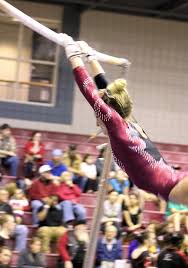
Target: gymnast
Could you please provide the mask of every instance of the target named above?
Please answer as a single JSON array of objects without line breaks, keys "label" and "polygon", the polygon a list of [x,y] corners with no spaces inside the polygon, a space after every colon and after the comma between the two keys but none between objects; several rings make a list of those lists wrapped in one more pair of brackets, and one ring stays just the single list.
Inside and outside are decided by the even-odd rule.
[{"label": "gymnast", "polygon": [[70,37],[66,34],[62,34],[62,39],[64,40],[65,52],[71,64],[76,81],[82,93],[93,109],[97,120],[97,125],[99,125],[105,134],[108,135],[114,159],[119,166],[126,172],[136,186],[141,189],[159,196],[167,200],[169,199],[175,202],[180,203],[188,204],[188,172],[175,171],[172,167],[167,164],[156,147],[150,140],[146,134],[139,125],[131,120],[133,103],[127,89],[127,82],[123,79],[118,79],[108,85],[104,77],[104,72],[101,66],[95,57],[95,52],[86,43],[85,48],[95,80],[99,87],[104,89],[98,91],[92,79],[85,68],[84,63],[81,57],[83,54],[83,48]]}]

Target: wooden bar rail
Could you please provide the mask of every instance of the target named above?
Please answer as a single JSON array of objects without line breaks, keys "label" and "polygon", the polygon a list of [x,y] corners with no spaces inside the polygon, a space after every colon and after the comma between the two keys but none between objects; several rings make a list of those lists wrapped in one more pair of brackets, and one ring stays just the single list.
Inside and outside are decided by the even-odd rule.
[{"label": "wooden bar rail", "polygon": [[6,80],[0,79],[0,83],[13,83],[11,84],[16,83],[18,83],[24,85],[36,86],[41,87],[51,87],[49,88],[53,87],[53,84],[44,83],[38,82],[30,82],[18,81],[18,82],[10,80]]}]

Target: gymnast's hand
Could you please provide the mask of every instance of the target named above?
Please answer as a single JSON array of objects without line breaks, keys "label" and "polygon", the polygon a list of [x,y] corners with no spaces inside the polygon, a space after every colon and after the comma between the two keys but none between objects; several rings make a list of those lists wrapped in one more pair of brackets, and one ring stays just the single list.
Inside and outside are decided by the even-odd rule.
[{"label": "gymnast's hand", "polygon": [[81,50],[83,55],[85,55],[86,58],[88,62],[92,61],[92,60],[96,59],[96,51],[91,47],[84,41],[77,41],[77,43],[79,46]]},{"label": "gymnast's hand", "polygon": [[83,53],[82,52],[80,48],[76,42],[74,41],[72,37],[66,34],[61,34],[63,33],[59,34],[60,38],[62,38],[65,50],[66,55],[68,59],[69,59],[73,57],[79,56]]}]

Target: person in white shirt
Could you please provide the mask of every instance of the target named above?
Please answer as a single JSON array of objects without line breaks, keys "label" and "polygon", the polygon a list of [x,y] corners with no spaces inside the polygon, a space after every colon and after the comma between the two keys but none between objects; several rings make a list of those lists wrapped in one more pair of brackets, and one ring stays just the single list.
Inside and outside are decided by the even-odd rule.
[{"label": "person in white shirt", "polygon": [[83,173],[86,180],[85,191],[86,192],[96,192],[98,187],[97,174],[96,165],[94,164],[95,160],[91,155],[88,154],[87,153],[83,159],[83,162],[81,164],[81,169]]},{"label": "person in white shirt", "polygon": [[104,208],[103,210],[104,212],[102,220],[102,231],[107,225],[111,224],[115,225],[118,229],[120,228],[122,219],[122,209],[121,202],[119,198],[119,194],[116,191],[112,190],[113,191],[109,192],[108,196],[104,203]]}]

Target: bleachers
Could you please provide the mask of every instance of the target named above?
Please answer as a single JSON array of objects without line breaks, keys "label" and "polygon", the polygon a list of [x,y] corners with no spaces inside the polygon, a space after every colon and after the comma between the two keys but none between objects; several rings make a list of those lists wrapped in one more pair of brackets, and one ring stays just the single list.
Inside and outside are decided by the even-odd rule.
[{"label": "bleachers", "polygon": [[[85,135],[69,134],[64,133],[46,132],[42,132],[45,145],[46,149],[46,158],[47,160],[50,156],[51,151],[55,148],[59,148],[65,151],[68,147],[68,145],[73,143],[78,145],[78,150],[81,155],[88,153],[92,154],[94,156],[98,156],[98,151],[96,148],[97,145],[107,142],[106,137],[98,137],[88,143],[86,142],[90,136]],[[167,162],[173,165],[178,165],[184,170],[188,170],[188,146],[184,145],[165,144],[161,143],[156,143],[163,156]],[[164,214],[160,212],[158,206],[153,202],[150,201],[145,203],[144,213],[144,217],[143,222],[146,224],[154,220],[161,222],[164,221]],[[33,131],[22,129],[13,129],[13,133],[17,141],[17,151],[18,155],[22,158],[23,154],[24,145],[30,136]],[[87,209],[88,223],[89,229],[90,227],[92,218],[94,210],[96,206],[96,194],[82,194],[80,201]],[[29,236],[28,241],[36,233],[36,229],[32,225],[32,217],[31,212],[25,212],[23,220],[23,223],[27,225],[29,229]],[[46,255],[49,268],[55,267],[58,256],[55,252],[52,254],[48,254]],[[15,181],[15,178],[10,176],[3,176],[0,181],[0,187],[3,187],[6,183],[10,182]],[[12,267],[16,267],[18,257],[18,253],[14,251],[12,262]],[[126,259],[127,256],[127,245],[123,245],[123,254]],[[10,241],[10,245],[13,246],[13,245]]]},{"label": "bleachers", "polygon": [[[88,153],[92,154],[94,156],[98,156],[98,151],[96,148],[97,145],[107,142],[106,137],[98,137],[92,140],[88,143],[87,141],[89,137],[88,135],[71,134],[63,133],[49,132],[45,132],[41,131],[45,145],[46,149],[46,158],[49,159],[51,151],[55,148],[59,148],[65,151],[68,147],[69,144],[73,143],[78,145],[78,150],[81,155]],[[161,152],[163,156],[168,163],[172,165],[178,165],[184,170],[188,170],[188,146],[186,145],[167,144],[161,143],[156,143],[156,145]],[[13,129],[13,133],[17,141],[17,152],[19,156],[23,156],[23,151],[24,145],[30,136],[32,132],[31,130],[21,129]]]},{"label": "bleachers", "polygon": [[[162,222],[164,219],[164,214],[160,212],[158,206],[154,203],[150,201],[149,201],[145,203],[143,224],[147,224],[153,220],[158,220],[156,221]],[[83,194],[80,198],[80,203],[81,203],[85,206],[87,210],[88,222],[88,226],[90,229],[93,213],[96,206],[96,194]],[[36,233],[37,228],[32,226],[32,213],[30,212],[25,212],[24,216],[23,217],[23,223],[27,225],[29,230],[29,233],[28,242]],[[56,262],[58,257],[58,254],[54,253],[50,254],[46,254],[48,266],[50,268],[55,267]],[[7,183],[8,182],[15,181],[15,178],[10,176],[3,176],[1,180],[1,187]],[[16,267],[18,257],[18,253],[14,251],[11,267]],[[123,245],[123,255],[126,259],[127,255],[127,245]],[[13,241],[9,241],[8,245],[13,248]]]}]

